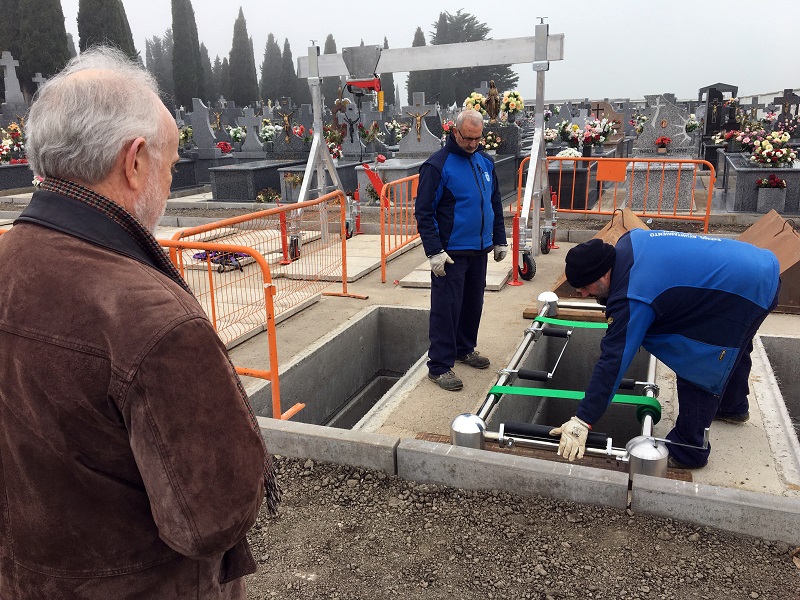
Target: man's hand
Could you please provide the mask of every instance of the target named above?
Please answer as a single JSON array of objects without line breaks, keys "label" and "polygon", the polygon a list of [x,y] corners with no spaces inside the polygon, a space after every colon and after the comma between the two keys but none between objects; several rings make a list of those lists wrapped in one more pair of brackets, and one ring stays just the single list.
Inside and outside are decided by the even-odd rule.
[{"label": "man's hand", "polygon": [[451,258],[445,251],[441,251],[441,252],[430,257],[429,260],[431,266],[431,270],[434,276],[440,277],[445,276],[445,264],[453,264],[454,262]]},{"label": "man's hand", "polygon": [[500,262],[506,257],[508,249],[508,245],[496,245],[493,247],[494,253],[494,259],[496,262]]},{"label": "man's hand", "polygon": [[584,455],[589,429],[589,425],[574,415],[569,421],[565,423],[559,428],[552,429],[549,433],[550,436],[560,436],[558,455],[572,461],[576,458],[581,459]]}]

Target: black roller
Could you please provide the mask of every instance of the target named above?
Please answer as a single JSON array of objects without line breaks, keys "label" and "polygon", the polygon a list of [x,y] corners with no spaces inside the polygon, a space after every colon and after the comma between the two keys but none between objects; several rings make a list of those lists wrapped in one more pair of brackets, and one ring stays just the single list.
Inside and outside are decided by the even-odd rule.
[{"label": "black roller", "polygon": [[569,330],[561,328],[547,326],[542,329],[542,334],[546,336],[562,338],[569,338]]},{"label": "black roller", "polygon": [[620,383],[619,388],[622,389],[633,389],[635,386],[635,379],[623,378]]},{"label": "black roller", "polygon": [[[523,436],[529,439],[533,439],[541,441],[558,441],[558,438],[549,435],[549,431],[554,428],[552,426],[540,425],[516,422],[506,422],[504,425],[504,434],[511,436]],[[587,438],[587,446],[593,448],[606,449],[608,436],[603,433],[590,431]]]},{"label": "black roller", "polygon": [[521,369],[516,372],[519,379],[539,381],[545,382],[548,381],[548,373],[545,371],[533,370]]}]

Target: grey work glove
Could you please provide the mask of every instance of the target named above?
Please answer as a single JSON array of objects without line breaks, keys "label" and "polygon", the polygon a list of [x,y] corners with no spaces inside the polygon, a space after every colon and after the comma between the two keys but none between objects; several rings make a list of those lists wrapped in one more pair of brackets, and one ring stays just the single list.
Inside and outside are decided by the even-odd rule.
[{"label": "grey work glove", "polygon": [[453,264],[454,262],[451,258],[445,251],[440,251],[442,252],[429,257],[429,260],[432,272],[435,276],[440,277],[445,276],[445,264]]},{"label": "grey work glove", "polygon": [[496,262],[500,262],[506,257],[508,249],[508,245],[504,244],[505,245],[495,245],[493,249],[494,253],[494,259]]},{"label": "grey work glove", "polygon": [[580,460],[584,456],[589,429],[589,425],[574,415],[569,421],[565,423],[559,428],[552,429],[549,433],[550,436],[560,436],[558,455],[568,459],[571,463],[576,457]]}]

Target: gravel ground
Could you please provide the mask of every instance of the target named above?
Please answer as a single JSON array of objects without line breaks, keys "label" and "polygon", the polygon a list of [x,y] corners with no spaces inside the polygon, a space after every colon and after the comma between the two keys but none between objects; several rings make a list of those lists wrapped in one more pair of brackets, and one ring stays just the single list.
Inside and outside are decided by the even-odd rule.
[{"label": "gravel ground", "polygon": [[413,599],[520,598],[539,599],[657,599],[690,600],[800,599],[800,558],[793,559],[788,545],[738,536],[703,527],[611,509],[491,491],[468,491],[405,481],[386,474],[348,467],[278,457],[276,463],[285,496],[278,517],[270,518],[263,513],[249,535],[260,571],[248,577],[248,599],[290,598],[343,600],[396,598]]}]

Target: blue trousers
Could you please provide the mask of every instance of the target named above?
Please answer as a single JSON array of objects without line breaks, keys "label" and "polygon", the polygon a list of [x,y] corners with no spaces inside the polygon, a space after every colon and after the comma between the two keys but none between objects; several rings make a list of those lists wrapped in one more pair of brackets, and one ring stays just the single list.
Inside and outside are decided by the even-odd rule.
[{"label": "blue trousers", "polygon": [[[780,285],[772,304],[768,310],[756,318],[744,337],[745,341],[722,394],[718,396],[697,387],[679,376],[677,383],[679,413],[674,427],[666,437],[671,441],[694,446],[702,446],[704,429],[710,426],[717,413],[740,415],[749,411],[749,377],[752,365],[751,353],[753,348],[752,340],[766,317],[777,305]],[[710,441],[708,448],[704,450],[671,444],[667,445],[670,453],[678,462],[691,467],[700,467],[706,465],[711,449]]]},{"label": "blue trousers", "polygon": [[486,281],[487,259],[486,253],[470,256],[452,256],[454,263],[445,265],[445,276],[437,277],[431,274],[431,304],[429,326],[429,335],[430,343],[427,366],[432,375],[437,376],[453,368],[456,358],[473,352],[477,344],[478,331],[482,314],[484,291]]}]

